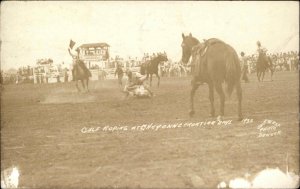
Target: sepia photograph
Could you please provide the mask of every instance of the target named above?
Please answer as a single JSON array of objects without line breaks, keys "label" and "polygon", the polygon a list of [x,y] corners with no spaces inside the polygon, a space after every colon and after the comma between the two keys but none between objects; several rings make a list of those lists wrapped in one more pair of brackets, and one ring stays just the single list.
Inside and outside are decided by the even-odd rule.
[{"label": "sepia photograph", "polygon": [[144,189],[157,188],[173,189],[236,188],[300,188],[299,152],[299,1],[9,1],[2,1],[0,14],[1,90],[1,188],[28,188],[32,189],[59,188],[66,189],[89,188],[101,189],[112,188]]}]

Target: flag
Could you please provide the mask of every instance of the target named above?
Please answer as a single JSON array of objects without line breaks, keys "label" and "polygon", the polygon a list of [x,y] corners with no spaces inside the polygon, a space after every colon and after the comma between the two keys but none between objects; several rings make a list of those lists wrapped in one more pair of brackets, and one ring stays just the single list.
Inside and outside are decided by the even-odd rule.
[{"label": "flag", "polygon": [[72,49],[74,47],[75,43],[74,41],[70,40],[69,47]]}]

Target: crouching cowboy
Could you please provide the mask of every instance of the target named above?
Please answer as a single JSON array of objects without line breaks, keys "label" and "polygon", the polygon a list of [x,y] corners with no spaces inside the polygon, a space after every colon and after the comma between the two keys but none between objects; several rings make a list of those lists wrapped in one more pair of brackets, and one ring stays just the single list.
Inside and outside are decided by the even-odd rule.
[{"label": "crouching cowboy", "polygon": [[153,92],[150,90],[149,86],[145,85],[144,86],[144,82],[147,78],[147,76],[142,75],[139,73],[132,73],[132,71],[128,70],[127,69],[126,74],[128,78],[126,86],[125,84],[124,92],[126,93],[126,97],[128,97],[130,93],[135,94],[135,90],[141,86],[149,93],[151,97],[153,96]]}]

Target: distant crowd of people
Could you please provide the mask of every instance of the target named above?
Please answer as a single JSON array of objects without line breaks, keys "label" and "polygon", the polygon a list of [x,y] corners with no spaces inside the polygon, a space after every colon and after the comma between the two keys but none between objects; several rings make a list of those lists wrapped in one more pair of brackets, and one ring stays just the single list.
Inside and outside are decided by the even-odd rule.
[{"label": "distant crowd of people", "polygon": [[[39,73],[37,79],[36,77],[36,82],[41,83],[47,83],[47,74],[41,74],[47,72],[41,67],[35,68],[28,66],[19,68],[15,73],[6,73],[1,70],[1,83],[34,83],[34,72]],[[258,48],[258,52],[259,50],[265,51],[266,55],[271,59],[273,67],[275,71],[299,71],[299,52],[295,51],[284,52],[278,53],[268,53],[265,48]],[[127,68],[134,67],[139,67],[143,63],[150,60],[156,56],[165,53],[160,52],[156,53],[145,53],[140,61],[137,58],[133,59],[125,60],[117,56],[116,58],[111,60],[111,68],[117,69],[118,66],[123,69],[124,74]],[[160,72],[161,76],[185,76],[190,74],[190,69],[182,65],[178,62],[167,61],[160,65]],[[243,57],[240,53],[241,60],[247,65],[247,73],[252,73],[256,72],[256,64],[258,57],[258,53],[256,54],[247,55],[243,52]],[[93,65],[89,68],[99,70],[98,79],[102,80],[106,79],[107,75],[112,74],[101,68],[97,65]],[[70,80],[69,69],[62,69],[62,74],[59,74],[65,77],[62,81],[58,78],[58,82],[66,82]],[[121,73],[119,68],[118,72],[116,69],[116,75],[120,75]]]}]

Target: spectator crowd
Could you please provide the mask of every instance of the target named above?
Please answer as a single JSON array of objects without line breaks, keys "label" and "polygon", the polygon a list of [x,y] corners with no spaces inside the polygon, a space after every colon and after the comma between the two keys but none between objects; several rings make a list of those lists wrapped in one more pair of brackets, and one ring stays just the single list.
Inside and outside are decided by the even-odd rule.
[{"label": "spectator crowd", "polygon": [[[22,67],[16,70],[15,69],[11,69],[5,72],[1,69],[1,84],[5,84],[14,83],[18,84],[21,83],[34,83],[34,76],[37,73],[44,73],[43,67],[35,67],[25,66],[27,67]],[[266,53],[271,58],[273,67],[275,71],[299,71],[299,52],[295,51],[288,51],[290,52],[272,53]],[[128,57],[127,61],[117,56],[109,61],[109,69],[113,69],[120,64],[124,69],[134,67],[139,67],[143,63],[157,56],[160,52],[158,53],[145,53],[141,59]],[[162,76],[185,76],[190,73],[190,69],[180,64],[180,62],[173,62],[170,60],[160,65],[160,72]],[[245,55],[245,59],[247,60],[248,68],[248,73],[252,73],[256,72],[256,64],[258,56],[256,53],[251,55]],[[96,65],[93,65],[89,68],[92,70],[99,70],[99,80],[105,79],[107,75],[114,72],[100,68]],[[59,67],[60,75],[64,76],[65,81],[68,76],[69,70],[63,69]],[[46,80],[43,78],[37,78],[36,80],[42,81]],[[46,82],[38,82],[41,83],[48,83]],[[59,82],[59,78],[56,80]]]}]

